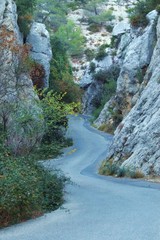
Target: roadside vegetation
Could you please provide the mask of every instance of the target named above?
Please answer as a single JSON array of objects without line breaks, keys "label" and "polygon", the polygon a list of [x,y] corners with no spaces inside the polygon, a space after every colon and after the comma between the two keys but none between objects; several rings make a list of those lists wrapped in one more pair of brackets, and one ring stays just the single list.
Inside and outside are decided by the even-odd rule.
[{"label": "roadside vegetation", "polygon": [[140,171],[137,169],[133,167],[131,168],[123,166],[123,167],[119,165],[119,162],[113,162],[113,160],[104,160],[101,165],[99,169],[99,173],[102,175],[110,176],[121,177],[137,178],[143,178],[144,176],[144,174]]},{"label": "roadside vegetation", "polygon": [[[29,152],[23,149],[23,152],[13,152],[6,143],[9,135],[6,125],[7,120],[6,115],[11,112],[14,114],[16,109],[16,116],[19,126],[29,124],[32,118],[27,109],[23,110],[17,105],[11,104],[0,108],[0,227],[5,227],[11,224],[18,223],[41,215],[47,212],[57,209],[64,202],[64,190],[65,184],[68,180],[61,173],[54,170],[51,171],[43,167],[39,160],[52,159],[61,153],[63,148],[72,144],[72,140],[64,138],[68,124],[68,115],[76,113],[80,111],[81,99],[81,92],[78,86],[74,83],[73,78],[72,70],[69,59],[73,55],[80,56],[83,51],[83,47],[84,39],[79,28],[78,28],[71,22],[66,19],[68,7],[66,1],[51,1],[47,2],[42,0],[36,0],[32,1],[24,0],[16,0],[18,15],[18,22],[20,29],[23,34],[25,44],[26,38],[28,33],[33,19],[39,17],[43,18],[43,22],[46,23],[51,35],[51,44],[54,52],[51,64],[51,72],[49,85],[49,89],[43,89],[43,79],[45,72],[43,66],[34,62],[29,56],[29,46],[25,45],[21,46],[15,45],[15,41],[5,41],[8,37],[6,29],[0,35],[4,39],[0,47],[0,51],[7,47],[21,58],[20,65],[17,70],[17,75],[23,72],[30,74],[33,83],[40,100],[38,103],[42,110],[41,119],[43,123],[42,130],[43,136],[40,144],[36,144]],[[44,12],[44,15],[40,17],[37,9],[49,10]],[[75,32],[70,30],[74,28]],[[32,134],[35,134],[33,129]]]},{"label": "roadside vegetation", "polygon": [[10,149],[5,146],[2,136],[0,141],[0,227],[4,227],[13,224],[24,221],[30,218],[34,218],[40,216],[44,213],[57,209],[64,201],[63,195],[64,191],[64,186],[67,179],[61,174],[57,172],[52,172],[43,168],[36,160],[33,156],[28,155],[22,156],[14,156],[10,150]]},{"label": "roadside vegetation", "polygon": [[[5,127],[5,119],[3,113],[0,114],[1,121],[0,130],[0,209],[0,228],[11,224],[20,222],[30,218],[33,218],[41,215],[45,212],[54,210],[63,203],[63,196],[66,179],[65,177],[54,170],[50,171],[41,166],[38,160],[43,160],[55,157],[61,153],[62,148],[67,146],[72,143],[72,141],[66,140],[64,136],[67,126],[67,115],[73,113],[77,104],[73,103],[67,104],[62,101],[63,95],[54,94],[52,91],[45,91],[40,93],[41,100],[39,104],[43,110],[44,125],[43,128],[44,134],[40,145],[36,144],[30,152],[21,152],[15,153],[5,144],[9,133]],[[17,120],[21,124],[27,125],[32,117],[23,112],[19,112],[20,115]],[[14,112],[14,108],[9,110]]]}]

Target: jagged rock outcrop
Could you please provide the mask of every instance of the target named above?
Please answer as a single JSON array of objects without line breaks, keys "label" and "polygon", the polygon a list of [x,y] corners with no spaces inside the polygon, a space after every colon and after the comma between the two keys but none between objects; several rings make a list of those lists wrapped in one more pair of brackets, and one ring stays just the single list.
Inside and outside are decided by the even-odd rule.
[{"label": "jagged rock outcrop", "polygon": [[32,46],[30,52],[31,58],[37,62],[42,65],[45,71],[45,75],[43,81],[43,83],[44,87],[48,87],[49,83],[50,67],[50,62],[52,58],[52,53],[50,41],[50,37],[48,32],[46,29],[45,25],[41,23],[34,22],[31,27],[30,32],[27,38],[27,43]]},{"label": "jagged rock outcrop", "polygon": [[113,36],[120,36],[118,35],[126,33],[127,30],[128,32],[131,28],[130,24],[128,22],[124,21],[123,21],[119,23],[114,26],[112,33]]},{"label": "jagged rock outcrop", "polygon": [[85,91],[83,98],[83,104],[84,108],[83,109],[84,113],[91,114],[96,107],[100,101],[104,86],[104,82],[95,78],[95,74],[99,72],[100,71],[104,72],[111,71],[109,70],[116,66],[118,67],[118,63],[115,63],[115,60],[113,56],[109,53],[108,54],[103,60],[99,61],[94,60],[90,63],[95,65],[95,70],[91,70],[91,65],[87,68],[81,81],[79,85],[86,90]]},{"label": "jagged rock outcrop", "polygon": [[42,111],[40,107],[39,108],[38,98],[33,89],[33,85],[25,65],[25,60],[27,56],[27,47],[23,45],[22,35],[19,31],[17,23],[16,6],[13,0],[5,0],[0,2],[0,35],[1,39],[0,44],[0,111],[0,122],[2,125],[3,129],[7,134],[7,140],[6,144],[13,150],[15,154],[27,152],[37,144],[40,140],[43,134],[43,120]]},{"label": "jagged rock outcrop", "polygon": [[149,22],[148,26],[144,29],[140,28],[138,30],[132,29],[129,33],[128,31],[124,34],[122,34],[120,43],[118,47],[117,54],[118,59],[120,59],[121,63],[121,69],[120,74],[117,80],[117,88],[115,98],[104,106],[104,108],[95,123],[98,127],[103,124],[113,125],[117,114],[117,119],[121,114],[120,120],[127,115],[132,108],[136,103],[144,87],[142,83],[146,72],[151,60],[156,41],[156,34],[157,12],[153,11],[147,15]]},{"label": "jagged rock outcrop", "polygon": [[[117,128],[115,132],[114,142],[111,148],[110,153],[109,159],[112,159],[113,162],[116,162],[122,167],[132,168],[133,167],[139,170],[146,175],[160,175],[160,71],[159,73],[160,65],[160,17],[159,17],[156,30],[156,37],[157,41],[151,42],[154,46],[154,51],[151,57],[151,60],[144,78],[141,91],[135,105],[124,119]],[[138,62],[137,65],[145,62],[148,63],[152,50],[147,57],[148,53],[143,54],[141,58],[137,59]],[[143,53],[145,49],[147,50],[145,41],[143,41],[142,50]],[[130,53],[131,53],[130,57],[133,57],[131,50]],[[148,41],[151,40],[149,34]]]}]

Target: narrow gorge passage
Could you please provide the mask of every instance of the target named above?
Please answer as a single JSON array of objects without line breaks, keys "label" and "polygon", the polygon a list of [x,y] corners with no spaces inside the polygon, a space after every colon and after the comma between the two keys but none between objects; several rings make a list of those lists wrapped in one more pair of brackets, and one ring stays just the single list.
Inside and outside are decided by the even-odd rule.
[{"label": "narrow gorge passage", "polygon": [[[106,149],[108,148],[112,140],[112,136],[98,132],[97,130],[92,129],[83,117],[71,117],[69,123],[68,136],[73,137],[74,142],[74,146],[66,150],[64,156],[58,159],[44,162],[50,167],[56,167],[61,169],[67,176],[70,176],[72,183],[67,186],[65,197],[66,201],[62,208],[36,219],[7,228],[0,231],[0,240],[160,240],[160,194],[159,185],[136,181],[126,181],[124,185],[122,180],[111,180],[111,178],[99,176],[96,171],[100,161],[103,160],[107,153]],[[130,184],[134,182],[136,184]]]}]

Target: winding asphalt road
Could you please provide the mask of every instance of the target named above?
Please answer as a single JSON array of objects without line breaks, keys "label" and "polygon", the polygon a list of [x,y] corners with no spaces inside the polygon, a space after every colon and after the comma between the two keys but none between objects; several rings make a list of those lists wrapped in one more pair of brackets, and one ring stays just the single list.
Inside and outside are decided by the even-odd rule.
[{"label": "winding asphalt road", "polygon": [[66,175],[70,176],[73,183],[67,186],[66,201],[62,208],[39,218],[1,230],[0,233],[0,240],[160,240],[160,185],[142,181],[123,179],[116,179],[109,177],[99,176],[96,172],[100,160],[104,159],[106,155],[112,139],[111,135],[103,134],[91,128],[87,123],[84,118],[78,117],[72,117],[70,120],[70,126],[68,131],[68,135],[73,137],[75,145],[71,148],[66,150],[64,156],[57,160],[47,161],[46,164],[50,167],[56,166],[63,170]]}]

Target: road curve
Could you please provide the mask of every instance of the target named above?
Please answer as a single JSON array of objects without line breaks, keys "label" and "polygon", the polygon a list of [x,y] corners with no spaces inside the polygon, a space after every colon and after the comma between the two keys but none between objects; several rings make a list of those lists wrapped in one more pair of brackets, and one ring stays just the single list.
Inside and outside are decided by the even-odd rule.
[{"label": "road curve", "polygon": [[68,130],[68,135],[73,137],[75,143],[73,147],[65,151],[64,156],[57,160],[47,161],[46,164],[50,167],[56,166],[63,170],[66,175],[70,176],[73,183],[67,187],[66,202],[62,208],[39,218],[1,230],[0,233],[0,240],[160,240],[160,189],[159,184],[153,184],[143,181],[135,181],[124,179],[116,179],[100,176],[96,172],[100,160],[104,159],[112,139],[110,135],[100,133],[89,126],[83,117],[70,117],[70,126]]}]

